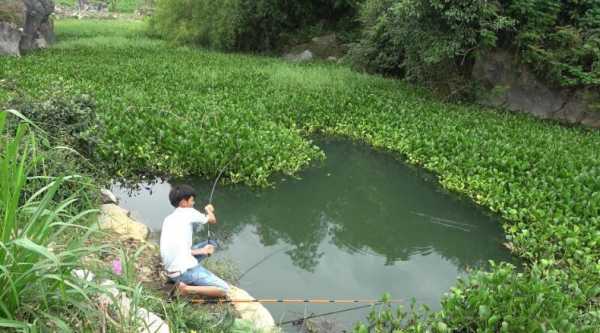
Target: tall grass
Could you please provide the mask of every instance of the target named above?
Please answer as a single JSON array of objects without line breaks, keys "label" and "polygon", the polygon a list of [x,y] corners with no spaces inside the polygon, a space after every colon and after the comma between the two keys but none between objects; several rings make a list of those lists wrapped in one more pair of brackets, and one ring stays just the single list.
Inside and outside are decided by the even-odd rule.
[{"label": "tall grass", "polygon": [[[43,159],[39,143],[29,124],[21,122],[16,126],[8,126],[8,112],[0,113],[0,216],[3,220],[0,224],[0,304],[0,327],[29,331],[35,327],[55,331],[71,331],[72,327],[88,326],[95,311],[90,300],[89,291],[82,288],[79,281],[70,272],[81,264],[81,258],[93,251],[83,243],[92,231],[85,227],[86,221],[96,211],[91,209],[81,211],[74,207],[78,200],[78,192],[62,200],[55,200],[58,190],[68,181],[78,181],[74,175],[54,177],[47,175],[36,175],[35,171]],[[88,324],[81,320],[87,317]],[[10,117],[11,122],[17,118]]]}]

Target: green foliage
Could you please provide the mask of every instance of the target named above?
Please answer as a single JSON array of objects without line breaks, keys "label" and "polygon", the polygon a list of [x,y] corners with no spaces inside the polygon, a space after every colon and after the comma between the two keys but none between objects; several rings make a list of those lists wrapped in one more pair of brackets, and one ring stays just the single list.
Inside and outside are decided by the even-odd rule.
[{"label": "green foliage", "polygon": [[513,1],[505,6],[506,13],[517,22],[514,33],[507,34],[506,39],[512,41],[510,46],[519,50],[522,60],[533,68],[537,74],[558,86],[600,86],[600,2],[591,0],[565,0],[561,1],[543,0],[532,1],[528,0]]},{"label": "green foliage", "polygon": [[597,31],[600,26],[600,3],[595,1],[515,0],[501,2],[491,1],[396,0],[369,0],[363,5],[361,17],[364,27],[363,38],[352,48],[351,57],[357,66],[373,71],[401,76],[430,85],[443,85],[458,86],[469,78],[471,66],[478,53],[497,47],[518,51],[521,61],[530,65],[539,76],[558,86],[598,86],[600,79],[599,63],[600,59],[600,36]]},{"label": "green foliage", "polygon": [[460,280],[457,286],[450,291],[443,301],[444,313],[438,317],[453,331],[509,332],[596,332],[600,327],[600,314],[596,305],[578,307],[577,304],[584,304],[589,291],[581,289],[583,285],[576,283],[565,283],[569,280],[566,273],[560,270],[552,269],[547,261],[543,261],[532,267],[527,273],[517,272],[514,267],[507,264],[497,266],[493,264],[491,272],[477,272],[464,280]]},{"label": "green foliage", "polygon": [[[64,200],[55,200],[56,195],[65,182],[78,182],[82,190],[86,184],[74,176],[50,177],[45,174],[31,174],[44,159],[34,135],[30,133],[28,126],[23,123],[19,124],[14,133],[7,131],[7,121],[16,121],[17,117],[7,118],[8,112],[1,112],[0,117],[0,214],[1,220],[0,231],[0,284],[4,287],[0,293],[0,327],[28,330],[35,327],[48,331],[55,331],[70,326],[90,327],[98,313],[90,302],[88,292],[81,287],[81,283],[71,275],[71,270],[81,265],[80,259],[95,250],[83,244],[89,234],[83,225],[94,210],[78,211],[75,204],[80,196],[76,194]],[[44,180],[43,186],[38,186],[35,192],[29,194],[25,191],[34,176]]]},{"label": "green foliage", "polygon": [[247,0],[226,0],[218,2],[207,0],[190,1],[186,0],[157,0],[150,27],[151,34],[160,36],[179,43],[187,43],[201,45],[218,50],[269,51],[274,50],[282,46],[285,35],[302,28],[307,25],[313,25],[323,21],[333,25],[343,21],[348,17],[352,17],[361,1],[357,0],[305,0],[301,1]]},{"label": "green foliage", "polygon": [[401,305],[395,309],[388,303],[384,303],[383,309],[373,309],[369,315],[367,323],[360,323],[355,327],[354,332],[393,332],[398,330],[406,333],[429,332],[588,332],[596,332],[600,327],[600,312],[595,304],[578,308],[576,304],[585,304],[586,294],[576,283],[564,283],[569,280],[564,272],[550,268],[547,262],[535,265],[525,273],[516,271],[515,267],[506,263],[498,265],[492,263],[490,272],[477,271],[465,279],[459,279],[458,284],[447,293],[442,301],[443,311],[435,313],[426,308],[416,309],[414,302],[407,311]]},{"label": "green foliage", "polygon": [[[106,6],[110,12],[126,13],[133,13],[137,9],[146,4],[146,0],[86,0],[85,3],[89,5],[99,5]],[[57,0],[54,2],[58,5],[66,7],[77,8],[79,7],[79,0]]]},{"label": "green foliage", "polygon": [[46,90],[38,91],[35,99],[22,92],[16,91],[12,92],[13,97],[7,103],[10,108],[17,109],[27,118],[44,130],[50,140],[50,145],[65,145],[86,154],[91,155],[95,147],[93,133],[100,130],[97,123],[94,100],[88,95],[83,93],[59,80]]},{"label": "green foliage", "polygon": [[[600,279],[600,174],[600,132],[578,128],[567,128],[525,116],[437,102],[424,92],[397,81],[355,73],[346,68],[325,64],[301,65],[284,63],[278,60],[169,47],[166,43],[142,38],[135,32],[125,36],[122,29],[114,28],[116,37],[109,36],[71,39],[45,52],[19,59],[0,58],[0,71],[28,91],[44,90],[60,77],[82,91],[93,92],[98,116],[104,130],[97,134],[99,141],[95,163],[106,166],[117,175],[143,174],[194,175],[214,176],[228,161],[233,160],[225,174],[231,181],[257,185],[271,184],[270,176],[281,172],[292,174],[323,155],[305,138],[312,133],[343,136],[404,156],[406,160],[436,173],[445,188],[465,195],[503,217],[509,245],[530,265],[520,274],[502,266],[488,275],[473,275],[480,283],[465,282],[457,287],[468,297],[466,304],[450,294],[441,313],[451,310],[457,317],[434,317],[448,325],[467,331],[484,324],[479,317],[479,305],[487,306],[491,313],[506,320],[510,314],[518,325],[535,325],[536,318],[515,317],[515,313],[538,313],[560,328],[550,317],[571,318],[577,330],[585,330],[599,321],[597,314]],[[98,29],[99,22],[60,21],[57,27],[60,39],[64,27],[88,37],[87,26]],[[525,292],[528,288],[549,295],[539,303],[553,308],[535,312],[538,299]],[[524,295],[509,300],[505,290],[521,291]],[[544,288],[545,283],[565,294],[563,298]],[[484,304],[486,289],[488,296],[498,292],[498,297]],[[138,23],[129,22],[131,31],[137,31]],[[113,22],[109,22],[103,30],[109,32]]]},{"label": "green foliage", "polygon": [[499,4],[494,2],[471,0],[465,1],[422,0],[396,1],[392,0],[370,0],[365,2],[361,14],[361,20],[364,26],[363,39],[353,47],[350,57],[356,65],[368,70],[405,77],[410,80],[436,86],[445,85],[451,90],[460,85],[469,74],[467,65],[472,63],[475,51],[496,46],[499,31],[510,29],[514,23],[511,19],[503,16]]}]

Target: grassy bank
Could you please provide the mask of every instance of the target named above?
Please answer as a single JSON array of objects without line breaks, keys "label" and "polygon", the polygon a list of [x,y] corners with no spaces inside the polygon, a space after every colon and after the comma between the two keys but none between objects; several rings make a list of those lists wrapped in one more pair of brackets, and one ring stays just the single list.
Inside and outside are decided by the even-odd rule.
[{"label": "grassy bank", "polygon": [[[215,53],[195,49],[170,47],[166,42],[144,38],[142,24],[138,22],[58,21],[57,28],[59,43],[51,49],[18,59],[2,58],[0,64],[4,100],[14,98],[16,88],[31,94],[50,89],[58,82],[65,82],[94,97],[101,127],[94,135],[97,146],[89,158],[115,174],[124,176],[144,174],[213,176],[232,159],[226,173],[232,181],[267,186],[273,173],[293,174],[323,154],[307,138],[308,134],[317,132],[360,140],[379,148],[397,153],[411,163],[420,165],[436,173],[444,187],[463,194],[505,218],[504,230],[515,252],[530,264],[522,275],[504,266],[473,276],[450,293],[444,302],[444,309],[432,320],[454,330],[473,331],[477,328],[487,331],[595,331],[600,323],[600,132],[578,128],[570,128],[520,115],[436,102],[425,92],[396,81],[354,73],[346,68],[328,64],[296,65],[275,59]],[[437,331],[445,326],[433,324]]]}]

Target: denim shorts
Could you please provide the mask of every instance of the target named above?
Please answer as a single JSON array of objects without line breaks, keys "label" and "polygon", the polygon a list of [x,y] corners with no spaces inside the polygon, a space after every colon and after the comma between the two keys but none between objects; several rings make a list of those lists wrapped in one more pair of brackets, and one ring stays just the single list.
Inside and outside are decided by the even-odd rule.
[{"label": "denim shorts", "polygon": [[[219,288],[226,292],[230,289],[227,283],[208,270],[200,264],[189,269],[179,276],[171,279],[175,282],[182,282],[188,285],[195,286],[210,286]],[[209,244],[217,247],[217,242],[211,240],[203,242],[197,244],[192,247],[194,249],[201,248]],[[207,257],[203,255],[194,256],[200,262]]]}]

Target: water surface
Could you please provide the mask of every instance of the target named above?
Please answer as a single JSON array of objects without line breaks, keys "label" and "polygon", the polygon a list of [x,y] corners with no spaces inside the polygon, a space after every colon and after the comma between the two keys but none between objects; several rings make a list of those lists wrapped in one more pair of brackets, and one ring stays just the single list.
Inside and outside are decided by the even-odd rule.
[{"label": "water surface", "polygon": [[[275,189],[255,190],[240,186],[218,187],[213,199],[219,223],[211,228],[223,246],[219,255],[229,257],[238,263],[242,272],[261,262],[244,276],[239,284],[257,298],[330,298],[351,299],[378,298],[387,291],[395,298],[417,301],[438,310],[441,296],[463,275],[471,268],[484,266],[488,260],[513,260],[501,244],[504,238],[498,219],[469,202],[442,190],[431,175],[408,166],[385,153],[374,151],[366,146],[343,141],[320,141],[319,145],[327,155],[326,161],[302,172],[299,179],[285,178],[277,182]],[[168,202],[169,184],[163,182],[133,193],[117,186],[113,189],[121,200],[121,204],[158,233],[163,220],[173,209]],[[277,321],[294,319],[305,314],[333,311],[347,307],[343,305],[278,305],[267,305]],[[340,327],[349,328],[353,322],[366,318],[367,309],[336,315]],[[204,207],[212,183],[192,179],[185,181],[198,189],[198,207]],[[206,238],[206,230],[198,230],[197,238]]]}]

